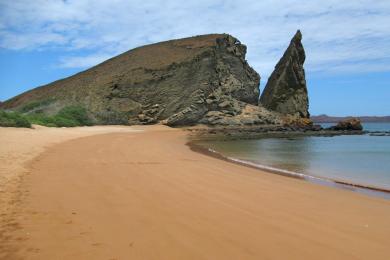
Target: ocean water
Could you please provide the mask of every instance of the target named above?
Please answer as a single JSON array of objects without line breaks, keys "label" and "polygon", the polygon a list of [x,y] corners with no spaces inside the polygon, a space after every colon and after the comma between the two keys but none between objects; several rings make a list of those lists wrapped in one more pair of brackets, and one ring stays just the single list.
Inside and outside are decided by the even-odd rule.
[{"label": "ocean water", "polygon": [[[264,168],[274,168],[308,176],[318,177],[325,180],[332,180],[389,190],[390,190],[390,136],[351,135],[323,137],[268,138],[249,140],[213,141],[203,142],[200,144],[227,157],[233,158],[251,164],[255,164]],[[363,125],[364,129],[370,131],[390,131],[390,123],[368,123]]]}]

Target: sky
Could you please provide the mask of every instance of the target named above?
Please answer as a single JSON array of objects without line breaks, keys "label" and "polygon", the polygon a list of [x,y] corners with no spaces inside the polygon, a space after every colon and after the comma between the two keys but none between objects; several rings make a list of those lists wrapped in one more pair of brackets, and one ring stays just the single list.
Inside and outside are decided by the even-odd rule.
[{"label": "sky", "polygon": [[0,100],[4,101],[25,91],[84,70],[120,53],[139,46],[166,40],[211,33],[229,33],[237,38],[248,47],[247,61],[261,76],[260,90],[263,90],[269,76],[297,29],[301,29],[307,58],[305,64],[310,103],[310,111],[312,115],[325,114],[342,116],[349,115],[390,115],[390,0],[351,0],[347,1],[333,0],[313,0],[309,1],[297,0],[224,0],[189,0],[185,1],[159,0],[152,1],[144,0],[50,0],[0,0]]}]

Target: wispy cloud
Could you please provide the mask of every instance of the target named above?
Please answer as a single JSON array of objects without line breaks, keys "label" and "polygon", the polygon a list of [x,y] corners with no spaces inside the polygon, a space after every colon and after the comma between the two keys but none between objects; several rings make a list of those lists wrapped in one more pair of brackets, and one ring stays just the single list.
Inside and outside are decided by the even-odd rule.
[{"label": "wispy cloud", "polygon": [[116,0],[108,1],[100,0],[36,1],[18,0],[9,1],[0,0],[0,48],[14,50],[56,47],[63,51],[64,57],[59,58],[59,66],[85,68],[96,64],[107,58],[137,46],[169,39],[208,33],[229,33],[237,37],[248,46],[248,60],[263,77],[267,77],[280,57],[296,29],[300,28],[303,32],[305,47],[308,55],[306,69],[310,71],[324,73],[344,72],[349,73],[359,73],[371,71],[389,71],[390,64],[390,0],[362,0],[358,1],[320,0],[305,1],[291,0],[238,1],[208,0],[187,1],[161,0],[150,1],[140,0]]},{"label": "wispy cloud", "polygon": [[112,57],[111,55],[107,54],[91,54],[93,55],[85,56],[68,56],[60,58],[60,63],[59,67],[68,68],[83,68],[92,66],[100,63]]}]

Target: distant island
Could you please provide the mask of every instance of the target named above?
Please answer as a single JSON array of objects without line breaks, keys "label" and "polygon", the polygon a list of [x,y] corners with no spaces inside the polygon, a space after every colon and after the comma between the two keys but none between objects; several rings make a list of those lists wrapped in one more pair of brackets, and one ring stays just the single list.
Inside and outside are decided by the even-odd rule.
[{"label": "distant island", "polygon": [[343,117],[333,116],[329,116],[325,114],[320,114],[322,115],[313,116],[312,115],[310,119],[315,123],[337,123],[337,122],[357,117],[362,121],[360,122],[390,122],[390,116],[349,116]]}]

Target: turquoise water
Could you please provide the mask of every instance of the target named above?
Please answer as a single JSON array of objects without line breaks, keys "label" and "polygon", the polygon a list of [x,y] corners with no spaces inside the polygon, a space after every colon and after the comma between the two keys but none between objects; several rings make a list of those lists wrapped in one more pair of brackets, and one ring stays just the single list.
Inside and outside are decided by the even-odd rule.
[{"label": "turquoise water", "polygon": [[[306,175],[319,177],[325,179],[329,179],[367,186],[390,190],[390,136],[351,135],[353,136],[344,135],[346,136],[324,137],[269,138],[250,140],[214,141],[208,141],[201,144],[226,156],[262,166],[276,168]],[[369,123],[364,125],[364,129],[370,131],[390,131],[390,123]]]}]

